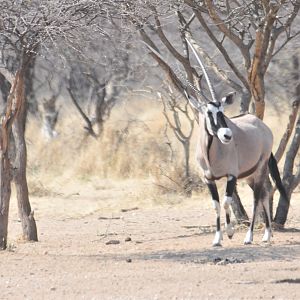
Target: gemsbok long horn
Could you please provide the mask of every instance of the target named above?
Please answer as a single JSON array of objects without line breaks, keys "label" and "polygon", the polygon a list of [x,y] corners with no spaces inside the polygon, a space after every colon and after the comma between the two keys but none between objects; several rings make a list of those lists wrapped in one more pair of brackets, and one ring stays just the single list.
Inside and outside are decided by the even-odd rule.
[{"label": "gemsbok long horn", "polygon": [[199,90],[191,83],[187,80],[178,68],[178,67],[174,66],[174,71],[171,65],[170,67],[160,53],[148,44],[142,41],[142,43],[146,45],[146,47],[158,57],[167,67],[172,76],[178,80],[183,87],[184,85],[184,94],[185,96],[188,100],[192,107],[199,111],[202,111],[203,102],[199,101],[195,98],[189,95],[188,94],[186,90],[185,90],[187,86],[192,89],[195,93],[201,96],[202,96],[205,101],[209,102],[209,99]]},{"label": "gemsbok long horn", "polygon": [[195,56],[197,61],[199,64],[202,70],[208,85],[212,98],[213,102],[217,102],[215,92],[210,80],[207,73],[203,63],[202,62],[195,49],[188,39],[186,39],[187,42]]}]

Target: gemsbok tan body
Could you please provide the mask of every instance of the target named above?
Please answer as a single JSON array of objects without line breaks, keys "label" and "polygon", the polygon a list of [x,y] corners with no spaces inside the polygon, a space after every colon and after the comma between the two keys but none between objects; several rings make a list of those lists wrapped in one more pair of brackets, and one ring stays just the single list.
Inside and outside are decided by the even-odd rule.
[{"label": "gemsbok tan body", "polygon": [[199,136],[197,152],[197,159],[210,192],[213,201],[213,205],[216,212],[216,234],[213,242],[213,246],[221,246],[222,234],[220,219],[221,210],[218,191],[214,181],[227,176],[227,182],[226,191],[223,203],[226,217],[225,223],[225,227],[228,237],[232,238],[234,231],[231,221],[230,214],[231,216],[230,206],[232,202],[232,197],[236,184],[237,179],[244,178],[252,189],[254,196],[253,214],[250,226],[245,238],[244,244],[251,244],[253,240],[253,229],[258,205],[261,205],[265,213],[265,217],[266,226],[263,238],[263,242],[270,242],[271,236],[271,222],[269,196],[266,178],[270,173],[275,182],[278,189],[284,198],[287,199],[285,190],[282,184],[276,161],[272,153],[273,137],[271,130],[260,119],[253,115],[247,114],[231,118],[225,117],[223,105],[232,103],[232,93],[225,97],[220,101],[216,99],[215,92],[203,64],[196,52],[191,43],[187,41],[201,67],[212,97],[212,101],[207,101],[206,96],[204,103],[200,104],[199,101],[185,92],[186,96],[194,108],[199,111]]},{"label": "gemsbok tan body", "polygon": [[[216,211],[217,219],[216,226],[217,228],[213,246],[221,246],[222,234],[220,223],[220,210],[219,197],[215,181],[220,178],[227,177],[227,186],[223,204],[226,214],[226,221],[225,226],[228,237],[232,238],[234,231],[230,217],[230,205],[232,201],[232,196],[237,179],[245,178],[247,182],[254,192],[254,203],[252,221],[250,228],[244,241],[245,244],[250,244],[253,239],[253,229],[257,206],[260,202],[267,216],[265,233],[263,239],[264,242],[269,242],[271,237],[271,223],[268,191],[265,186],[265,178],[268,174],[268,164],[272,154],[273,136],[271,131],[261,120],[254,116],[249,114],[230,119],[226,117],[218,110],[222,107],[220,103],[219,108],[215,107],[212,112],[207,108],[204,114],[199,113],[199,138],[197,152],[197,158],[212,197],[214,207]],[[216,134],[210,133],[208,128],[211,121],[209,115],[210,113],[219,115],[216,119],[216,128],[218,128]],[[223,126],[218,127],[218,119],[223,116],[227,127]],[[220,131],[224,133],[224,137]]]},{"label": "gemsbok tan body", "polygon": [[219,138],[213,136],[208,132],[205,117],[199,113],[199,142],[197,152],[197,159],[204,173],[205,178],[210,179],[219,179],[229,174],[238,178],[244,178],[249,176],[248,180],[256,175],[260,171],[261,167],[267,163],[272,152],[273,138],[271,130],[258,118],[250,114],[243,115],[230,119],[225,117],[226,124],[232,133],[232,138],[228,144],[222,143]]},{"label": "gemsbok tan body", "polygon": [[[263,208],[266,217],[265,220],[266,224],[263,242],[270,242],[271,236],[271,222],[269,196],[269,192],[266,179],[270,173],[279,191],[284,198],[287,199],[286,193],[281,181],[276,161],[272,153],[273,139],[272,133],[265,123],[255,116],[250,114],[241,115],[233,118],[229,118],[224,115],[224,109],[223,105],[232,103],[233,93],[229,94],[220,100],[217,99],[214,90],[204,66],[192,44],[186,40],[193,52],[202,70],[211,94],[211,100],[199,90],[186,80],[179,71],[177,73],[166,63],[161,55],[154,49],[148,45],[147,46],[165,66],[172,81],[180,90],[184,90],[184,94],[193,108],[199,112],[199,132],[197,152],[197,159],[205,181],[209,189],[216,214],[216,233],[213,242],[213,246],[221,246],[222,236],[221,224],[220,220],[221,208],[219,196],[215,180],[226,177],[227,179],[226,191],[222,205],[225,210],[225,227],[228,237],[232,238],[234,231],[231,221],[231,212],[230,208],[232,201],[232,197],[236,184],[237,179],[244,178],[252,189],[254,197],[253,212],[251,223],[243,244],[251,244],[253,240],[253,232],[257,208],[259,205]],[[187,87],[191,88],[193,95],[188,94]],[[194,95],[200,95],[200,97],[196,99]]]}]

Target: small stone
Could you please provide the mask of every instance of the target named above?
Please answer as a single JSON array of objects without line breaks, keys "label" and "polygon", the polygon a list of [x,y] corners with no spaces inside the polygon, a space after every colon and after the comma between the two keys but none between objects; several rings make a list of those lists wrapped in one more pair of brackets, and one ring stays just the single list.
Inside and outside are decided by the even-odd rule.
[{"label": "small stone", "polygon": [[120,244],[120,241],[118,240],[111,240],[107,242],[106,241],[106,245],[113,245]]},{"label": "small stone", "polygon": [[131,237],[126,237],[125,240],[125,242],[129,242],[132,241]]},{"label": "small stone", "polygon": [[127,263],[131,263],[132,261],[132,259],[131,258],[127,258],[126,261]]},{"label": "small stone", "polygon": [[55,287],[51,287],[50,290],[51,291],[55,291],[57,289]]},{"label": "small stone", "polygon": [[140,209],[137,207],[132,207],[134,208],[129,208],[121,209],[121,212],[127,212],[136,210]]},{"label": "small stone", "polygon": [[213,259],[213,262],[216,264],[222,261],[222,258],[218,257],[217,257]]}]

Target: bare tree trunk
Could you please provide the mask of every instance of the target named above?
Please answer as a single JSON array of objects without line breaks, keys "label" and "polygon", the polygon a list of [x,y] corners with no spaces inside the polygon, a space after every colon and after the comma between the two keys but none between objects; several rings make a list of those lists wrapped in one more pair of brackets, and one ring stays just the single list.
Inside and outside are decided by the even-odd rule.
[{"label": "bare tree trunk", "polygon": [[247,91],[243,91],[241,98],[240,111],[241,113],[245,113],[249,112],[249,108],[251,101],[251,94],[250,92],[246,90]]},{"label": "bare tree trunk", "polygon": [[24,78],[24,74],[23,70],[21,70],[16,90],[16,103],[19,103],[19,108],[15,116],[12,128],[15,145],[15,154],[14,167],[13,178],[16,188],[19,214],[22,224],[23,234],[24,240],[34,241],[38,241],[37,233],[37,229],[33,213],[31,210],[28,193],[28,188],[26,175],[27,159],[27,152],[25,138],[26,107],[25,91]]},{"label": "bare tree trunk", "polygon": [[193,179],[190,176],[190,140],[185,140],[185,142],[183,144],[185,161],[184,165],[185,171],[185,175],[184,190],[187,197],[191,197],[192,196],[193,186],[192,188],[193,183]]},{"label": "bare tree trunk", "polygon": [[[293,79],[296,85],[295,90],[295,99],[292,104],[292,110],[289,116],[289,121],[285,132],[281,140],[275,155],[276,160],[279,161],[282,157],[292,134],[295,125],[295,130],[293,138],[290,146],[286,156],[283,173],[283,184],[287,193],[288,200],[286,200],[281,196],[280,196],[278,205],[276,210],[276,214],[274,219],[274,223],[280,226],[284,226],[287,219],[289,208],[291,196],[293,191],[298,184],[298,180],[297,175],[293,175],[294,165],[295,158],[299,150],[300,142],[300,119],[299,115],[300,97],[299,70],[299,60],[297,56],[293,56],[293,64],[294,70]],[[298,166],[298,172],[300,172],[300,166]],[[273,193],[276,192],[274,188]]]},{"label": "bare tree trunk", "polygon": [[95,82],[95,88],[93,88],[97,91],[94,93],[96,95],[91,99],[90,104],[90,119],[92,120],[92,124],[95,125],[96,123],[98,131],[98,135],[101,136],[103,132],[104,128],[104,116],[106,108],[106,99],[105,99],[107,95],[106,86],[108,83],[101,84],[94,80]]},{"label": "bare tree trunk", "polygon": [[1,138],[0,163],[0,185],[1,183],[0,190],[0,249],[6,249],[7,245],[7,233],[8,225],[9,205],[11,193],[11,168],[9,160],[7,151],[8,145],[4,145],[9,139],[10,128],[5,128],[2,122],[1,128],[2,134]]},{"label": "bare tree trunk", "polygon": [[281,140],[277,150],[274,156],[276,160],[278,163],[281,159],[286,149],[288,143],[293,131],[296,121],[297,121],[300,103],[300,87],[299,78],[300,80],[299,69],[300,65],[298,56],[294,55],[293,56],[292,58],[293,62],[293,68],[294,70],[293,75],[293,79],[295,86],[294,94],[295,98],[295,99],[292,104],[292,110],[289,116],[289,121],[286,128],[285,132]]},{"label": "bare tree trunk", "polygon": [[93,128],[93,124],[91,120],[89,118],[84,112],[80,106],[78,102],[71,89],[72,88],[67,88],[68,91],[72,101],[82,117],[86,123],[88,125],[83,128],[87,131],[87,133],[96,139],[98,138],[98,136],[95,132]]},{"label": "bare tree trunk", "polygon": [[8,151],[11,131],[11,119],[7,111],[5,115],[5,107],[7,106],[7,102],[12,101],[9,98],[10,91],[13,97],[14,89],[11,85],[1,73],[0,76],[0,81],[2,96],[2,101],[0,111],[2,121],[1,123],[0,142],[1,146],[0,153],[0,249],[6,249],[7,245],[8,222],[9,210],[9,206],[11,194],[11,181],[12,179],[11,168]]},{"label": "bare tree trunk", "polygon": [[[261,47],[262,40],[261,42],[262,36],[261,39],[257,38],[256,50],[256,54],[253,60],[250,71],[248,76],[250,88],[254,103],[255,103],[255,112],[256,116],[262,120],[264,116],[265,106],[265,93],[264,78],[264,74],[262,68],[262,64],[263,62],[261,56]],[[257,31],[257,35],[262,33],[258,32]]]},{"label": "bare tree trunk", "polygon": [[187,141],[185,141],[183,145],[184,149],[185,163],[185,177],[188,178],[190,177],[190,162],[189,164],[190,156],[190,144],[188,139]]},{"label": "bare tree trunk", "polygon": [[57,136],[57,131],[56,133],[55,128],[57,121],[59,112],[56,107],[56,103],[57,97],[53,96],[49,99],[44,98],[42,105],[42,110],[43,126],[42,130],[43,134],[47,140],[51,140]]},{"label": "bare tree trunk", "polygon": [[9,206],[11,194],[11,179],[12,181],[11,167],[9,155],[9,149],[11,130],[11,125],[13,121],[13,116],[12,105],[15,94],[17,78],[11,78],[15,82],[11,82],[11,88],[9,96],[7,99],[6,112],[2,119],[1,125],[0,140],[0,192],[0,249],[6,249],[7,245],[8,220],[9,212]]},{"label": "bare tree trunk", "polygon": [[290,180],[286,179],[286,184],[285,182],[284,186],[287,191],[288,202],[280,195],[278,206],[277,206],[275,218],[274,217],[275,228],[283,228],[284,225],[287,219],[290,203],[291,195],[292,191],[291,187],[291,183]]},{"label": "bare tree trunk", "polygon": [[[34,114],[37,113],[38,109],[38,103],[36,97],[36,92],[34,88],[34,81],[36,80],[34,72],[35,68],[37,55],[35,55],[31,57],[31,58],[26,69],[24,80],[24,87],[27,100],[28,98],[27,109],[25,110],[29,111]],[[34,50],[37,51],[39,50]]]},{"label": "bare tree trunk", "polygon": [[1,94],[0,98],[0,114],[1,116],[5,114],[6,110],[6,102],[8,98],[10,92],[11,86],[11,85],[7,80],[4,75],[3,76],[0,72],[0,90]]},{"label": "bare tree trunk", "polygon": [[299,173],[300,168],[298,165],[298,171],[297,176],[293,175],[294,164],[295,158],[299,150],[300,144],[300,116],[298,119],[293,139],[289,149],[287,153],[285,162],[284,166],[283,177],[283,184],[286,190],[288,199],[287,200],[280,196],[279,201],[274,220],[275,223],[279,225],[284,226],[285,222],[286,222],[290,204],[291,195],[294,189],[299,183],[298,173]]}]

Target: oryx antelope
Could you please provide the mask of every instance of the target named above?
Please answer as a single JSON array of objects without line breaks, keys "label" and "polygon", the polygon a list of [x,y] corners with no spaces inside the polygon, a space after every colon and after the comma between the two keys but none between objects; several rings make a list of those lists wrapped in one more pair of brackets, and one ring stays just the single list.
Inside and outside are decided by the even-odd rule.
[{"label": "oryx antelope", "polygon": [[188,40],[188,43],[195,55],[205,77],[213,100],[200,103],[194,98],[185,93],[190,102],[199,112],[199,133],[197,153],[197,159],[202,171],[213,201],[213,205],[216,212],[216,233],[213,242],[213,246],[221,246],[222,232],[220,222],[220,213],[221,211],[218,192],[215,180],[225,177],[227,178],[226,192],[223,203],[226,215],[225,226],[228,237],[232,238],[234,231],[231,221],[230,214],[230,206],[232,201],[232,197],[237,179],[244,178],[252,189],[254,196],[253,212],[251,224],[244,241],[245,244],[251,244],[253,237],[253,229],[258,205],[261,205],[266,215],[265,226],[265,232],[262,241],[269,242],[271,237],[271,225],[270,210],[268,190],[265,185],[265,180],[269,170],[281,194],[286,198],[286,194],[281,181],[276,161],[272,153],[273,137],[271,130],[258,118],[250,114],[246,114],[231,118],[226,117],[224,114],[223,104],[230,104],[232,101],[232,94],[225,97],[220,101],[216,99],[215,93],[206,71],[192,44]]},{"label": "oryx antelope", "polygon": [[[266,215],[266,224],[263,242],[270,242],[271,236],[271,223],[269,197],[265,179],[268,175],[269,171],[279,191],[284,198],[287,199],[285,190],[282,184],[276,161],[272,153],[273,140],[273,136],[271,131],[260,119],[253,115],[247,114],[231,118],[225,117],[223,105],[232,103],[233,93],[225,97],[220,101],[216,99],[214,90],[205,68],[191,43],[187,40],[201,68],[208,85],[212,99],[210,100],[185,79],[181,76],[180,72],[174,72],[168,65],[157,51],[148,45],[147,46],[163,65],[167,70],[176,86],[180,86],[180,89],[185,89],[185,95],[191,104],[199,113],[199,132],[197,152],[197,159],[212,198],[213,205],[216,212],[216,230],[215,237],[213,241],[213,246],[221,246],[222,234],[220,218],[221,209],[217,187],[214,181],[226,177],[227,179],[226,192],[223,203],[226,216],[225,223],[225,227],[228,237],[232,238],[234,231],[231,221],[230,214],[231,216],[230,206],[232,202],[232,197],[237,179],[244,178],[252,189],[254,196],[253,213],[250,227],[246,235],[244,242],[246,244],[251,244],[253,240],[253,231],[258,205],[261,205]],[[188,86],[198,94],[202,96],[199,100],[188,94],[185,87]]]}]

